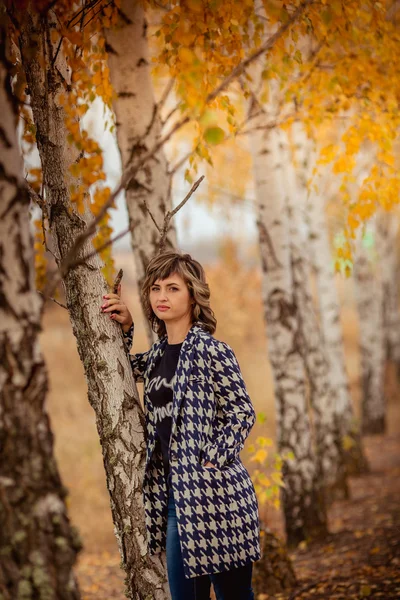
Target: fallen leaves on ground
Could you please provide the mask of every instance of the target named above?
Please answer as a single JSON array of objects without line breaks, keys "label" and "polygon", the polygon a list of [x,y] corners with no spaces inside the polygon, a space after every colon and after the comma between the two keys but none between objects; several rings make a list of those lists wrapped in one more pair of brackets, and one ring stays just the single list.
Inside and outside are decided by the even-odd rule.
[{"label": "fallen leaves on ground", "polygon": [[[321,542],[303,543],[291,554],[299,585],[290,594],[271,596],[267,593],[260,595],[257,600],[353,600],[373,599],[390,600],[400,599],[400,439],[395,436],[371,436],[365,439],[365,447],[372,471],[364,476],[350,478],[350,499],[335,501],[329,509],[329,536]],[[105,552],[97,554],[82,554],[77,569],[83,600],[124,600],[124,574],[119,567],[120,556]]]}]

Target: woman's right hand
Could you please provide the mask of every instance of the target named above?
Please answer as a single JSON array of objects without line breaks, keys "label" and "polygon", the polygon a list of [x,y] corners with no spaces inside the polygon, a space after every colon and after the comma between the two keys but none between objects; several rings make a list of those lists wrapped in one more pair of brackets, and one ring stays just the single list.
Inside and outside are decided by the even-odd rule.
[{"label": "woman's right hand", "polygon": [[118,294],[112,293],[107,294],[103,296],[104,301],[101,307],[101,311],[104,313],[113,313],[109,315],[110,319],[114,320],[120,323],[122,327],[124,332],[128,331],[133,322],[133,320],[129,310],[122,300],[121,300],[119,295],[121,292],[121,283],[118,287]]}]

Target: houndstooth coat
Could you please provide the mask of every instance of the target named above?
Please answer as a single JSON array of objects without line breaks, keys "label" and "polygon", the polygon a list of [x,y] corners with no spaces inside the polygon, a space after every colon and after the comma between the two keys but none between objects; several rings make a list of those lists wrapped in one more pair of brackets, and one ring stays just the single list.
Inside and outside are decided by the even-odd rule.
[{"label": "houndstooth coat", "polygon": [[[236,357],[229,345],[216,339],[196,322],[189,331],[181,347],[173,392],[172,426],[169,450],[170,456],[171,484],[176,505],[177,523],[186,578],[225,571],[261,559],[258,503],[252,481],[239,455],[256,418]],[[161,451],[155,426],[152,406],[147,391],[149,377],[158,358],[163,354],[168,339],[165,334],[146,352],[129,356],[135,380],[144,382],[144,400],[147,441],[146,460],[143,489],[148,548],[150,555],[165,551],[166,543],[168,497]],[[133,325],[125,337],[128,349],[132,346]],[[203,466],[209,460],[216,468]]]}]

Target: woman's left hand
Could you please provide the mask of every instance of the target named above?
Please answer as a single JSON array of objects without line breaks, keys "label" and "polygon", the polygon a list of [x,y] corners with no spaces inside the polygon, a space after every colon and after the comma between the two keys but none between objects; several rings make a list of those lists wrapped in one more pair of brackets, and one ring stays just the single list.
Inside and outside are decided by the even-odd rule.
[{"label": "woman's left hand", "polygon": [[212,463],[208,461],[208,462],[203,465],[205,467],[209,467],[216,468]]}]

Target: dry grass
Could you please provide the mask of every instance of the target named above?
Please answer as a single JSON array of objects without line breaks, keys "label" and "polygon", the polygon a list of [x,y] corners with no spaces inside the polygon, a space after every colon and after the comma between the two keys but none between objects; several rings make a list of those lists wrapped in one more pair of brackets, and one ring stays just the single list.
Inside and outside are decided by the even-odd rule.
[{"label": "dry grass", "polygon": [[[48,397],[48,407],[55,436],[55,450],[64,483],[69,489],[69,507],[72,520],[78,526],[87,551],[115,552],[116,548],[100,448],[93,411],[87,400],[87,389],[82,366],[78,355],[67,312],[55,305],[50,305],[45,315],[41,343],[48,366],[50,385]],[[275,416],[272,377],[267,355],[267,346],[262,307],[260,274],[257,269],[244,269],[233,256],[228,256],[225,263],[206,268],[212,294],[212,305],[218,321],[216,337],[229,343],[236,353],[256,411],[265,413],[267,417],[265,424],[256,423],[249,438],[249,444],[260,434],[275,438]],[[353,398],[357,409],[359,400],[357,339],[358,327],[350,281],[337,280],[343,305],[342,316],[347,364]],[[139,308],[138,294],[135,289],[133,264],[129,254],[117,256],[117,267],[124,267],[123,298],[130,308],[136,322],[135,351],[142,351],[148,348]],[[392,377],[390,412],[389,427],[391,433],[399,426],[399,411],[393,397],[398,391]],[[262,507],[261,514],[270,522],[276,520],[278,516],[275,509]],[[241,456],[251,472],[252,465],[247,462],[246,447]]]}]

